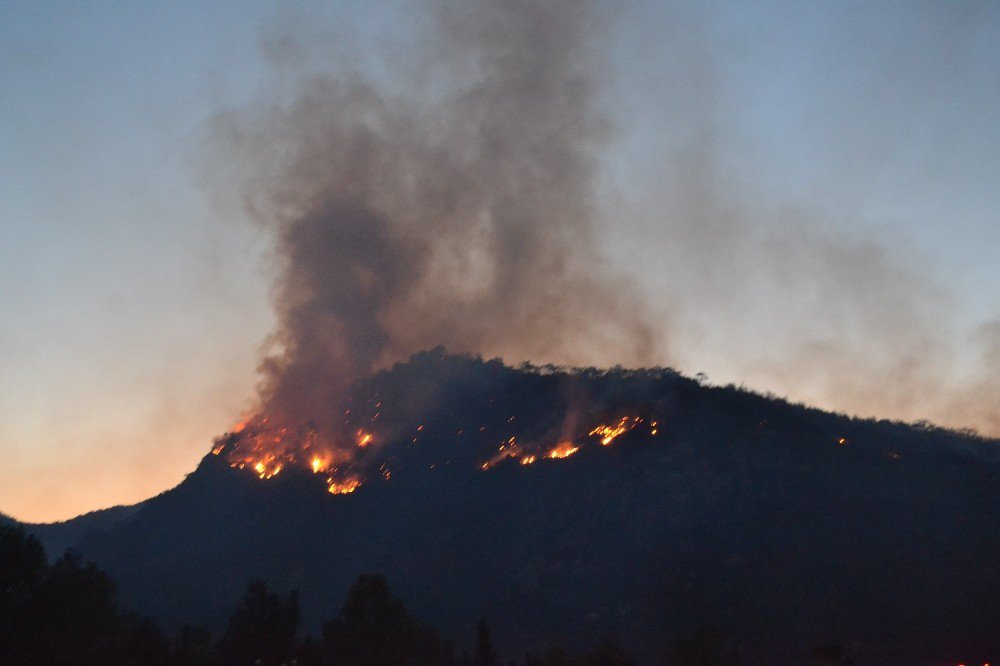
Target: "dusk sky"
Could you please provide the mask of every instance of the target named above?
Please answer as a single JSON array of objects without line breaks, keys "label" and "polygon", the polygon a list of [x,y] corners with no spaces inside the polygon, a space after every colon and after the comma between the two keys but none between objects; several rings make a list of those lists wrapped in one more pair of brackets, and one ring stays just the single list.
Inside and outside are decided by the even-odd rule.
[{"label": "dusk sky", "polygon": [[[638,2],[598,7],[595,20],[607,23],[595,45],[596,109],[607,122],[594,187],[597,248],[636,306],[627,315],[649,323],[657,339],[643,356],[613,344],[576,346],[570,329],[558,358],[535,358],[517,337],[498,337],[485,349],[451,349],[519,361],[664,365],[851,414],[934,422],[1000,436],[1000,6],[996,3]],[[305,79],[361,77],[389,96],[434,95],[435,76],[420,76],[418,54],[427,49],[427,9],[412,3],[242,2],[0,2],[0,298],[0,511],[27,521],[59,520],[101,507],[138,501],[176,485],[211,447],[211,441],[252,409],[261,349],[275,327],[273,237],[242,206],[244,166],[218,145],[217,118],[234,110],[243,117],[292,103]]]}]

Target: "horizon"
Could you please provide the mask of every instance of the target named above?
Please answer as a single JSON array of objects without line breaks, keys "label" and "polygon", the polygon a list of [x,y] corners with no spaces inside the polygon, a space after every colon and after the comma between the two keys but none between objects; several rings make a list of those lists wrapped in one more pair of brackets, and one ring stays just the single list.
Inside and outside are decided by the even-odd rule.
[{"label": "horizon", "polygon": [[[485,172],[458,219],[442,223],[454,246],[427,248],[433,266],[402,266],[383,294],[351,307],[358,334],[348,345],[356,374],[442,343],[451,351],[539,364],[666,366],[837,413],[966,428],[1000,437],[1000,195],[994,185],[1000,173],[1000,6],[885,6],[772,3],[755,7],[648,2],[623,7],[596,2],[572,32],[561,14],[552,17],[552,33],[572,39],[567,77],[591,84],[582,110],[530,98],[489,123],[512,122],[514,139],[542,122],[577,113],[547,153],[511,140],[513,174],[488,155],[474,163]],[[384,9],[261,2],[156,6],[28,4],[0,9],[0,90],[13,103],[0,112],[0,145],[5,145],[0,208],[10,239],[0,253],[6,308],[2,351],[0,511],[27,522],[49,522],[145,499],[178,484],[211,448],[211,440],[267,403],[289,407],[271,359],[297,363],[268,338],[292,339],[288,279],[344,279],[339,273],[297,272],[342,255],[315,257],[286,244],[287,195],[322,196],[330,182],[312,182],[278,149],[325,131],[328,112],[382,112],[310,83],[362,81],[393,113],[382,119],[388,167],[378,184],[407,184],[436,149],[462,159],[469,142],[460,121],[487,116],[503,91],[486,89],[460,54],[499,45],[467,45],[481,18],[471,13],[442,28],[433,26],[438,4]],[[504,256],[477,236],[480,208],[498,214],[511,191],[539,207],[524,212],[525,270],[538,272],[523,282],[502,281]],[[470,90],[482,93],[487,112],[454,110],[447,129],[426,120]],[[434,217],[436,204],[397,191],[377,201],[402,220],[418,199]],[[387,230],[390,249],[413,248],[425,217]],[[526,162],[560,183],[547,191],[521,175]],[[314,157],[329,172],[339,168],[339,152]],[[445,31],[452,53],[437,52],[434,29]],[[426,314],[452,305],[457,315],[428,322]],[[514,182],[509,193],[487,189],[505,176]],[[420,136],[399,151],[387,137]],[[414,274],[423,291],[399,291]],[[557,78],[550,90],[576,95]]]},{"label": "horizon", "polygon": [[[889,423],[907,428],[915,433],[920,431],[951,435],[967,441],[969,437],[982,442],[1000,443],[1000,438],[988,437],[969,430],[947,429],[926,421],[907,422],[873,417],[863,418],[848,414],[825,410],[814,405],[792,401],[787,397],[758,391],[741,384],[729,383],[725,385],[712,384],[707,377],[690,376],[669,367],[633,368],[535,365],[527,361],[517,365],[505,363],[501,358],[487,359],[475,354],[453,354],[441,347],[419,352],[404,360],[396,362],[393,366],[411,366],[415,359],[433,357],[439,354],[441,359],[471,361],[483,365],[498,361],[508,370],[549,375],[589,376],[589,371],[595,370],[608,377],[618,372],[628,374],[661,371],[668,376],[673,375],[707,390],[737,391],[742,394],[765,400],[773,405],[777,403],[791,410],[817,411],[837,419],[848,419],[854,428],[859,422],[873,425]],[[174,486],[167,488],[163,492],[175,490],[207,461],[212,461],[218,455],[233,472],[258,476],[265,482],[278,475],[277,470],[272,474],[258,473],[249,467],[245,469],[230,449],[247,426],[240,422],[214,439],[192,469]],[[659,430],[670,431],[670,424],[645,419],[628,417],[620,420],[631,422],[625,427],[615,431],[616,420],[612,419],[608,424],[592,423],[595,427],[588,432],[589,426],[576,436],[578,443],[586,432],[589,443],[600,442],[602,448],[612,444],[622,435],[649,439],[656,436]],[[549,453],[542,455],[546,446],[544,440],[539,440],[534,451],[517,446],[506,453],[502,452],[480,466],[484,472],[499,463],[517,462],[519,457],[528,457],[531,461],[520,461],[521,466],[546,459],[557,463],[581,449],[575,448],[564,456],[555,454],[567,444],[551,442],[547,446],[555,445]],[[154,498],[155,494],[133,503],[94,508],[75,516],[60,520],[35,522],[21,520],[0,511],[0,516],[11,518],[24,526],[57,524],[102,511],[131,508]],[[281,474],[283,478],[294,475],[303,478],[315,477],[317,487],[327,486],[321,480],[327,470],[300,464],[285,465],[289,472]],[[391,439],[378,442],[388,455],[392,447],[398,447],[408,436],[398,435]],[[350,493],[368,484],[360,482],[344,490],[330,490],[332,494]],[[393,371],[394,367],[375,370],[374,375]],[[842,439],[837,443],[843,445],[846,440]],[[649,418],[658,418],[654,413]]]}]

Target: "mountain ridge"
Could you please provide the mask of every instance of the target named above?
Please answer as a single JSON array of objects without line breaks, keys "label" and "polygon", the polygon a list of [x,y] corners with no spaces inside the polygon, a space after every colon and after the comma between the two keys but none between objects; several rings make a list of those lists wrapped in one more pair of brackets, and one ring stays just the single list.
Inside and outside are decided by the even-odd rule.
[{"label": "mountain ridge", "polygon": [[[479,617],[489,617],[501,653],[514,657],[547,644],[585,645],[606,635],[618,637],[648,661],[660,660],[679,637],[711,627],[735,654],[793,663],[817,645],[834,642],[900,659],[1000,651],[993,618],[1000,617],[1000,484],[993,440],[927,426],[850,418],[729,387],[704,386],[671,370],[517,368],[433,350],[356,384],[354,398],[384,402],[384,431],[396,433],[381,451],[393,471],[391,479],[370,478],[352,494],[330,495],[319,476],[294,468],[264,481],[210,453],[180,485],[141,504],[133,514],[102,529],[83,533],[75,547],[117,579],[123,602],[155,617],[168,629],[191,620],[219,630],[250,578],[262,578],[278,589],[299,588],[308,630],[332,615],[359,573],[382,572],[406,604],[454,640],[468,640]],[[581,450],[567,459],[542,459],[529,466],[506,459],[484,471],[479,467],[510,431],[527,441],[557,442],[572,420],[580,433],[625,412],[660,421],[660,434],[637,428],[605,446],[580,434]],[[417,444],[401,437],[419,424],[426,425]]]}]

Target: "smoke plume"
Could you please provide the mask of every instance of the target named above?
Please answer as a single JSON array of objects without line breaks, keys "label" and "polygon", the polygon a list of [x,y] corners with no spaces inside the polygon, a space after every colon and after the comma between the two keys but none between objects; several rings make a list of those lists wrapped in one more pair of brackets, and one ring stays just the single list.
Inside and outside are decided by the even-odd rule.
[{"label": "smoke plume", "polygon": [[[848,231],[862,226],[756,183],[752,163],[735,174],[727,169],[742,140],[729,113],[743,102],[728,90],[713,60],[720,49],[682,11],[646,29],[664,55],[658,96],[641,102],[655,117],[660,163],[627,166],[636,195],[602,209],[602,159],[612,147],[612,115],[629,123],[627,103],[608,92],[602,47],[610,16],[593,2],[485,1],[431,3],[419,44],[402,49],[401,80],[372,68],[305,75],[296,64],[303,50],[294,38],[272,40],[266,49],[297,87],[274,102],[219,114],[212,131],[225,191],[240,193],[242,206],[275,238],[277,330],[261,366],[260,411],[289,424],[321,424],[351,381],[374,368],[430,346],[519,360],[576,364],[676,364],[687,373],[709,368],[712,374],[848,413],[933,421],[998,433],[995,324],[969,337],[950,324],[956,301],[903,250]],[[862,132],[858,145],[881,145],[892,128],[874,120],[870,137]],[[626,83],[629,90],[649,87],[644,68]],[[631,62],[648,55],[649,45],[637,40]],[[608,258],[631,262],[628,271],[615,271]],[[978,368],[961,367],[979,349]],[[894,75],[883,88],[899,97]],[[923,79],[915,74],[912,89],[924,91]],[[841,111],[854,120],[856,107]]]},{"label": "smoke plume", "polygon": [[608,133],[608,122],[596,104],[595,54],[591,53],[596,12],[588,2],[486,2],[435,5],[434,52],[422,54],[424,70],[443,74],[419,90],[393,94],[357,75],[309,77],[292,102],[263,111],[233,111],[217,118],[214,133],[230,162],[250,167],[238,175],[247,208],[275,236],[279,274],[274,295],[279,324],[272,349],[262,363],[261,410],[292,424],[321,421],[349,382],[380,364],[433,345],[511,359],[583,363],[612,348],[623,363],[643,364],[655,359],[657,336],[630,281],[608,269],[594,246],[596,158]]}]

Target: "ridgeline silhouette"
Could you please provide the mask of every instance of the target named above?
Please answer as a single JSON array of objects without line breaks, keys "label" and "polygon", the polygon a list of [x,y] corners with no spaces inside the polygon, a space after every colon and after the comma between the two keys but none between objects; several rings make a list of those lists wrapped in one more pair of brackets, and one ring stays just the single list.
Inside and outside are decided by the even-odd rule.
[{"label": "ridgeline silhouette", "polygon": [[[521,367],[433,350],[353,384],[349,399],[357,407],[380,402],[378,448],[362,452],[369,470],[391,469],[391,480],[374,473],[352,494],[330,495],[321,476],[293,467],[265,481],[211,453],[181,485],[92,528],[71,545],[117,580],[122,606],[150,615],[172,633],[188,622],[220,634],[252,579],[290,591],[304,632],[352,651],[350,601],[342,619],[325,625],[354,582],[365,572],[382,571],[417,617],[450,638],[468,641],[473,652],[494,651],[500,663],[536,650],[558,660],[558,646],[589,647],[612,636],[645,663],[911,663],[985,659],[1000,653],[1000,492],[995,441],[921,424],[852,419],[730,386],[717,388],[667,369],[612,370]],[[527,466],[507,458],[483,471],[482,464],[510,437],[544,447],[571,436],[581,449],[567,459],[541,459]],[[381,592],[380,612],[403,630],[378,648],[392,656],[396,640],[432,653],[440,643],[425,625],[410,619]],[[658,434],[636,427],[606,446],[584,435],[590,427],[628,414],[658,421]],[[49,543],[65,543],[70,523],[27,528]],[[489,632],[473,644],[480,618],[489,618]],[[269,604],[261,588],[250,593]],[[358,583],[381,589],[373,578]]]}]

